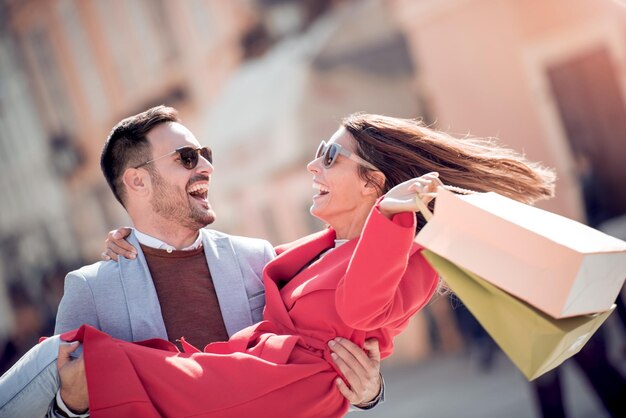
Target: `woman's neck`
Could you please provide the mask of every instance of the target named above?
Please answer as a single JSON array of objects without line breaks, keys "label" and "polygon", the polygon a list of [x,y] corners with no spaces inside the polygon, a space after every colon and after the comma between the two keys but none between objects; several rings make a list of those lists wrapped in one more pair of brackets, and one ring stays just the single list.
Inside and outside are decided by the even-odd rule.
[{"label": "woman's neck", "polygon": [[336,219],[332,222],[328,222],[335,231],[336,233],[336,239],[341,240],[350,240],[360,236],[371,208],[366,211],[360,211],[363,213],[355,213],[346,216],[342,216],[341,219]]}]

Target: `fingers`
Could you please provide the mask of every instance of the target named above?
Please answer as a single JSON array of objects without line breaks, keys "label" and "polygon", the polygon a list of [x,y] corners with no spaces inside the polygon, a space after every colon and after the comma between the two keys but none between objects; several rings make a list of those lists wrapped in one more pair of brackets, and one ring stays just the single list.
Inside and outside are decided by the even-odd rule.
[{"label": "fingers", "polygon": [[103,260],[106,261],[111,260],[118,261],[118,255],[112,251],[108,249],[101,253],[102,257]]},{"label": "fingers", "polygon": [[[331,340],[328,344],[332,352],[331,357],[348,382],[350,388],[347,387],[343,381],[341,382],[345,388],[346,393],[342,392],[347,399],[352,403],[356,398],[356,393],[361,390],[363,386],[361,378],[365,379],[366,372],[360,362],[348,348],[348,342],[354,344],[344,339],[336,338],[335,340]],[[341,391],[342,386],[338,383],[337,384]]]},{"label": "fingers", "polygon": [[414,180],[414,183],[409,186],[408,190],[414,193],[418,193],[420,199],[427,205],[432,199],[436,197],[437,188],[440,184],[438,180],[438,172],[430,172]]},{"label": "fingers", "polygon": [[108,237],[113,239],[116,240],[122,240],[129,236],[132,231],[133,230],[129,227],[122,227],[117,229],[109,231]]},{"label": "fingers", "polygon": [[59,346],[59,349],[57,361],[57,368],[60,369],[67,363],[71,361],[70,354],[76,350],[81,344],[77,341],[69,343],[61,342]]},{"label": "fingers", "polygon": [[345,384],[341,378],[335,379],[335,383],[337,387],[340,392],[351,404],[356,405],[360,403],[358,395]]},{"label": "fingers", "polygon": [[331,349],[338,357],[349,365],[352,369],[356,369],[359,366],[365,367],[369,366],[370,359],[362,349],[351,341],[343,338],[337,338],[331,342],[335,344],[328,343]]},{"label": "fingers", "polygon": [[387,192],[384,198],[380,203],[379,208],[382,214],[390,219],[397,213],[402,212],[415,212],[420,210],[415,202],[416,194],[418,194],[419,198],[426,203],[430,202],[436,195],[437,187],[439,184],[437,172],[430,172],[420,177],[411,179],[397,185]]},{"label": "fingers", "polygon": [[357,404],[371,400],[379,393],[380,387],[379,371],[380,363],[380,353],[378,342],[374,339],[366,341],[366,351],[362,350],[359,346],[344,338],[337,338],[328,342],[329,346],[332,351],[331,356],[348,383],[347,385],[340,379],[336,380],[336,384],[341,393],[353,404]]},{"label": "fingers", "polygon": [[329,342],[329,346],[333,352],[331,354],[333,360],[347,380],[352,388],[356,388],[361,386],[361,377],[365,374],[363,366],[360,362],[341,342],[337,339]]},{"label": "fingers", "polygon": [[[124,240],[119,241],[105,241],[107,253],[110,257],[112,252],[116,255],[125,257],[129,259],[134,259],[136,256],[136,251],[133,246],[128,243]],[[126,244],[120,244],[124,242]]]},{"label": "fingers", "polygon": [[107,260],[112,259],[116,261],[120,255],[129,259],[134,259],[137,254],[136,250],[131,244],[125,240],[127,228],[121,228],[123,229],[110,231],[105,241],[105,251],[101,254],[102,260]]},{"label": "fingers", "polygon": [[437,172],[433,172],[426,174],[424,177],[428,179],[429,183],[426,187],[426,189],[425,194],[432,193],[436,193],[438,186],[442,184],[438,179],[439,177],[439,173]]},{"label": "fingers", "polygon": [[380,349],[378,340],[374,338],[371,338],[366,340],[364,344],[364,348],[366,351],[368,356],[371,360],[380,364],[381,357],[380,353]]},{"label": "fingers", "polygon": [[[87,387],[87,380],[84,359],[82,355],[78,358],[70,361],[68,360],[58,368],[60,383],[60,387],[61,397],[66,405],[73,411],[86,411],[89,407],[89,399]],[[59,359],[62,359],[60,354]]]},{"label": "fingers", "polygon": [[112,241],[125,250],[131,252],[136,252],[135,248],[126,240],[132,230],[128,227],[124,227],[117,230],[110,231],[109,235],[107,239]]},{"label": "fingers", "polygon": [[413,180],[413,184],[408,187],[410,191],[423,193],[429,191],[436,191],[438,184],[439,186],[438,176],[439,176],[437,172],[431,172]]}]

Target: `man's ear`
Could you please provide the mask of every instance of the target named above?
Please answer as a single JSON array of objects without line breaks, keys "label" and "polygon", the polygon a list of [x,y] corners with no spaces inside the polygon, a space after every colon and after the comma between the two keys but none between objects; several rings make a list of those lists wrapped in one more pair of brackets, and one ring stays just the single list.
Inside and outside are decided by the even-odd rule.
[{"label": "man's ear", "polygon": [[374,195],[379,198],[380,194],[380,190],[384,190],[385,178],[383,173],[379,171],[375,171],[373,172],[369,172],[368,175],[369,179],[365,184],[363,191],[365,195]]},{"label": "man's ear", "polygon": [[136,195],[145,196],[149,194],[151,190],[151,180],[149,174],[146,170],[131,168],[125,169],[122,179],[124,184],[129,195]]}]

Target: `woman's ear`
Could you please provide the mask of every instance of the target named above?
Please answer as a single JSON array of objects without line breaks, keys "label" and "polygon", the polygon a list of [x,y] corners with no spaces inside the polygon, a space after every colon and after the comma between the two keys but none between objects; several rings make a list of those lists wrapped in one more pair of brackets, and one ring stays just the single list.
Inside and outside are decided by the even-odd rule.
[{"label": "woman's ear", "polygon": [[129,168],[125,170],[122,179],[124,184],[129,195],[135,195],[144,196],[150,194],[151,183],[149,173],[145,170],[137,169],[133,168]]},{"label": "woman's ear", "polygon": [[368,179],[366,183],[365,182],[364,192],[366,195],[370,195],[374,194],[376,197],[380,197],[382,194],[380,191],[384,190],[385,178],[384,174],[379,171],[368,172]]}]

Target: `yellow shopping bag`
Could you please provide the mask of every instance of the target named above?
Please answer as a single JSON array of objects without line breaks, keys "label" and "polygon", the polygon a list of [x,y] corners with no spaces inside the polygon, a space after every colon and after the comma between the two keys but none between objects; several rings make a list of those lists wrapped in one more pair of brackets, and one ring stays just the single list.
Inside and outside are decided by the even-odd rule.
[{"label": "yellow shopping bag", "polygon": [[453,263],[425,249],[424,256],[452,290],[510,359],[528,379],[532,380],[554,368],[579,351],[615,308],[615,304],[607,311],[595,314],[557,319],[553,318],[473,274],[460,268]]}]

